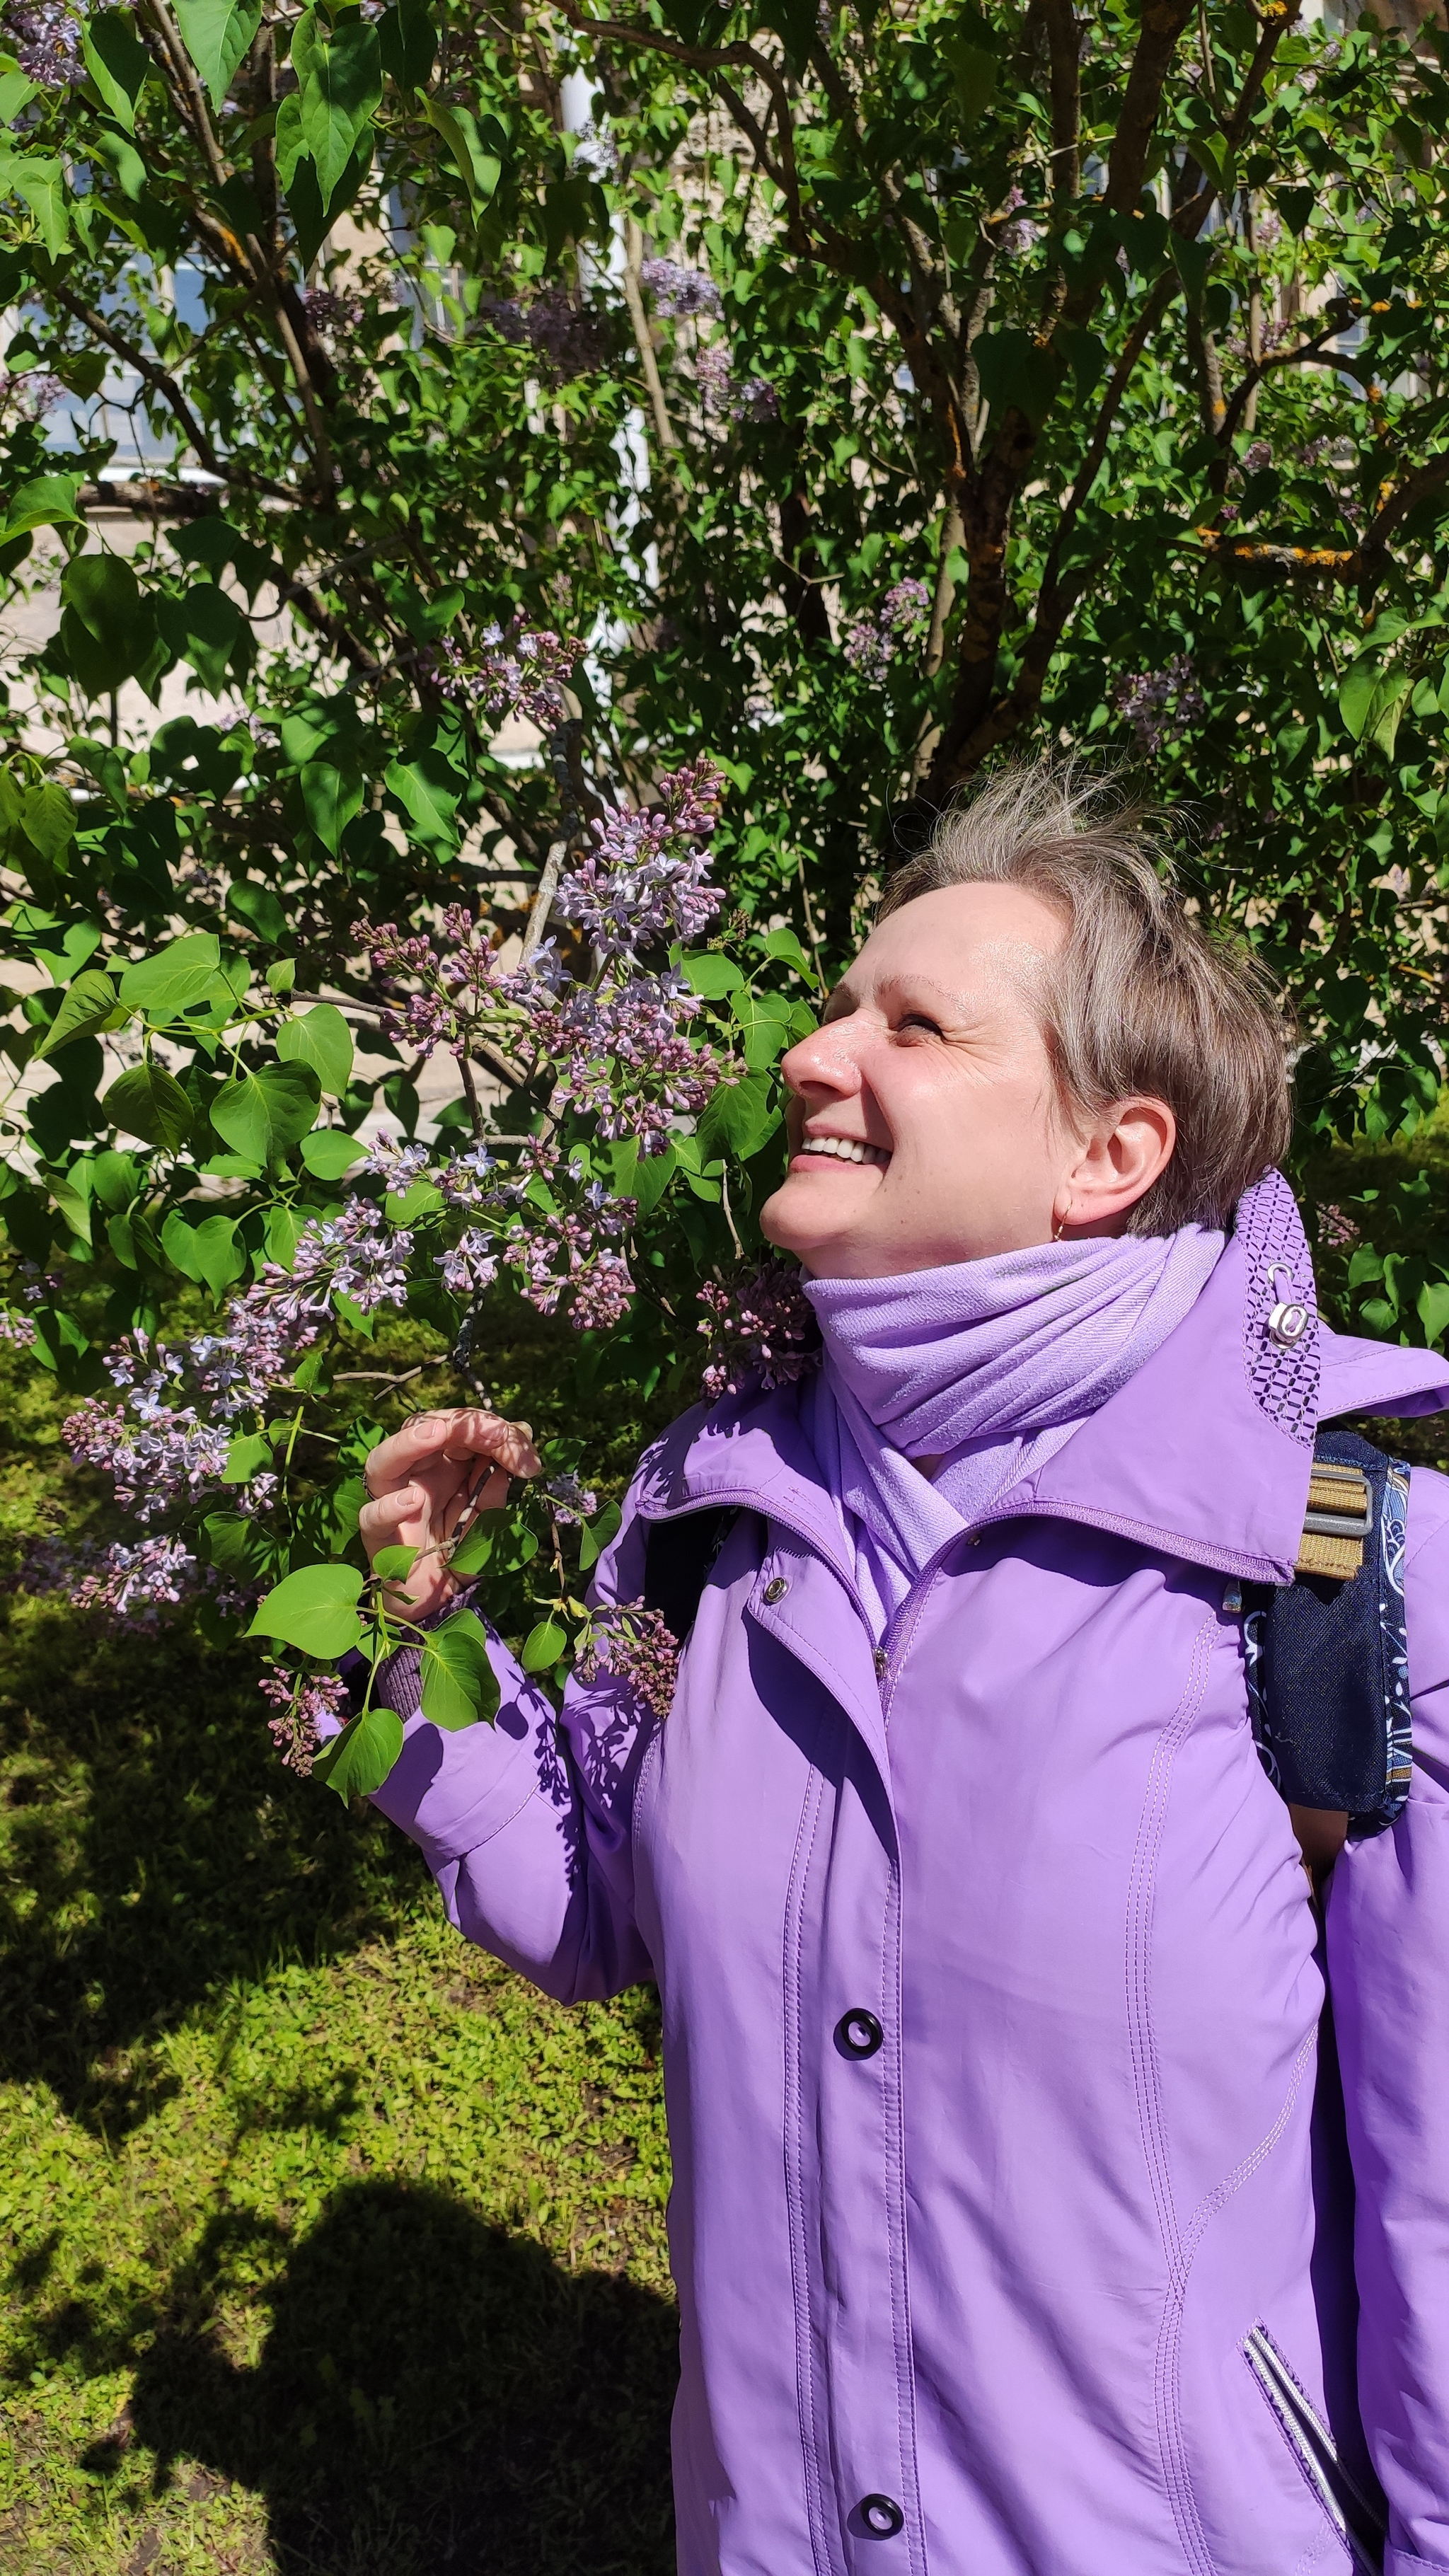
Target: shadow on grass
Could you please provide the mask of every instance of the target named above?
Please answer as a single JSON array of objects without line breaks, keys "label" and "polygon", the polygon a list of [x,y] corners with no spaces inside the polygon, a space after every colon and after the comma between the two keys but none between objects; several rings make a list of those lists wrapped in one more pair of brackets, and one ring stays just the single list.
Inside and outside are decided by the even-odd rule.
[{"label": "shadow on grass", "polygon": [[170,2081],[149,2063],[145,2042],[179,2023],[207,1993],[293,1957],[309,1962],[346,1951],[398,1922],[422,1876],[417,1854],[378,1817],[350,1815],[325,1790],[283,1772],[271,1749],[251,1655],[210,1653],[188,1632],[110,1641],[60,1609],[9,1608],[0,1638],[0,2077],[50,2084],[67,2114],[116,2137],[153,2111]]},{"label": "shadow on grass", "polygon": [[[667,2303],[616,2277],[563,2271],[534,2243],[485,2225],[440,2190],[382,2181],[346,2188],[287,2261],[273,2298],[271,2330],[254,2369],[226,2358],[213,2320],[233,2264],[276,2250],[276,2233],[252,2220],[218,2217],[170,2299],[155,2342],[140,2363],[130,2403],[131,2437],[155,2452],[163,2485],[183,2458],[265,2497],[271,2547],[284,2576],[670,2576],[674,2564],[668,2470],[668,2415],[676,2372],[677,2320]],[[121,2468],[123,2453],[100,2444],[82,2464],[94,2474]]]}]

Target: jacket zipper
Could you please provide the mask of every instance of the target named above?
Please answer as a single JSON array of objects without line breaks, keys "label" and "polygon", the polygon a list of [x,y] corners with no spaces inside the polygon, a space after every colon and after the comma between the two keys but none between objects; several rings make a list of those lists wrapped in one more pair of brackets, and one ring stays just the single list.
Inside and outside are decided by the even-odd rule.
[{"label": "jacket zipper", "polygon": [[1248,2364],[1277,2418],[1312,2489],[1363,2576],[1382,2576],[1385,2531],[1381,2515],[1363,2494],[1343,2462],[1334,2441],[1263,2328],[1255,2325],[1242,2344]]}]

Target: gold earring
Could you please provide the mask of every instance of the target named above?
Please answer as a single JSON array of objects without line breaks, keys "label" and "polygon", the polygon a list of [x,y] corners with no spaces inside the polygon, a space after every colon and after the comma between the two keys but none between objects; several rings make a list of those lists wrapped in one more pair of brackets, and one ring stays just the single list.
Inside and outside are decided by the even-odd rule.
[{"label": "gold earring", "polygon": [[1063,1239],[1064,1229],[1070,1218],[1070,1208],[1065,1216],[1054,1218],[1052,1241],[1059,1242]]}]

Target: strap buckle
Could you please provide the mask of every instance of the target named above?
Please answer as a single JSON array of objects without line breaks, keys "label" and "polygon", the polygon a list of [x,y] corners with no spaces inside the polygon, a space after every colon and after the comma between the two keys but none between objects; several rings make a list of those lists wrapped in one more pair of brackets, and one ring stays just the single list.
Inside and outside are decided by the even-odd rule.
[{"label": "strap buckle", "polygon": [[1356,1467],[1315,1459],[1312,1467],[1307,1508],[1295,1571],[1340,1580],[1352,1579],[1364,1565],[1366,1541],[1375,1527],[1371,1493],[1364,1471]]}]

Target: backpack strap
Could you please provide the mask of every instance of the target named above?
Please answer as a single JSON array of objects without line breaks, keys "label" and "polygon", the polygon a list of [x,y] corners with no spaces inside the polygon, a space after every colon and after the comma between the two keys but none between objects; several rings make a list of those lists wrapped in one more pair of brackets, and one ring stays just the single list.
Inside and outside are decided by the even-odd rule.
[{"label": "backpack strap", "polygon": [[682,1648],[691,1632],[706,1581],[739,1513],[733,1506],[701,1510],[675,1519],[650,1522],[646,1539],[643,1606],[660,1614]]},{"label": "backpack strap", "polygon": [[1345,1838],[1360,1839],[1384,1831],[1401,1812],[1409,1791],[1413,1754],[1408,1688],[1403,1572],[1409,1469],[1352,1433],[1336,1430],[1318,1435],[1296,1581],[1289,1587],[1245,1586],[1243,1596],[1247,1684],[1254,1737],[1267,1774],[1294,1812],[1295,1827],[1311,1867],[1329,1863]]}]

